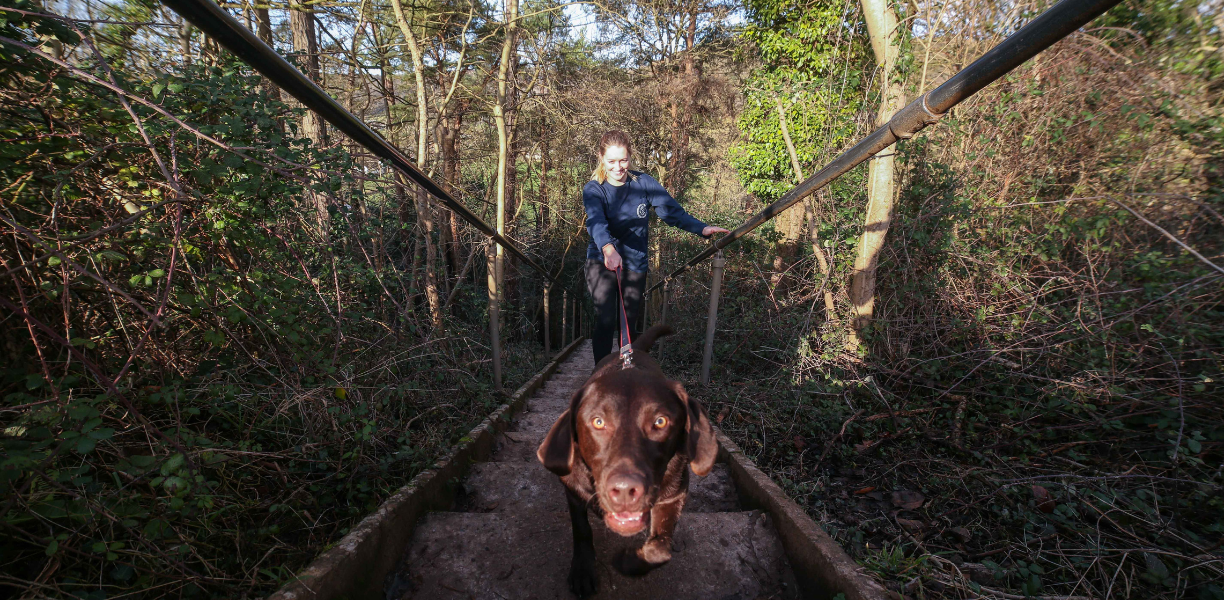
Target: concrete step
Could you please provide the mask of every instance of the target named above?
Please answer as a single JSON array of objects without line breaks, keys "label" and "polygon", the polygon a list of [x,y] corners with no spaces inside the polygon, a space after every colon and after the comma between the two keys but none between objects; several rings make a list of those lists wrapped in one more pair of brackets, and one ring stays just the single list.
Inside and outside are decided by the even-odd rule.
[{"label": "concrete step", "polygon": [[[476,463],[462,485],[453,510],[467,512],[489,512],[527,514],[567,511],[564,488],[557,476],[543,468],[532,455],[531,461]],[[718,463],[707,477],[691,476],[689,495],[683,513],[735,512],[741,509],[727,466]]]},{"label": "concrete step", "polygon": [[[388,581],[387,600],[415,598],[431,600],[460,599],[499,600],[572,600],[566,580],[572,553],[571,527],[566,512],[532,512],[508,513],[430,512],[417,527],[401,565]],[[677,527],[672,562],[640,578],[624,578],[610,564],[620,550],[639,547],[645,534],[625,539],[606,530],[601,522],[593,520],[600,590],[595,598],[623,598],[673,600],[792,599],[799,595],[778,537],[765,513],[753,511],[732,513],[684,513]]]}]

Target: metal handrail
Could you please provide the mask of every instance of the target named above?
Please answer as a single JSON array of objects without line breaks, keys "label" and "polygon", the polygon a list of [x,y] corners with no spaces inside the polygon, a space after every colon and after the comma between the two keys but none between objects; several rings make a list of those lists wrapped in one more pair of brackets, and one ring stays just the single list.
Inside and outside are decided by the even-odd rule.
[{"label": "metal handrail", "polygon": [[561,283],[547,271],[453,197],[414,164],[396,148],[362,121],[343,107],[317,85],[223,9],[209,0],[162,0],[163,3],[271,81],[294,97],[309,109],[375,155],[387,161],[466,221],[554,283]]},{"label": "metal handrail", "polygon": [[938,121],[948,110],[1119,3],[1122,0],[1062,0],[939,86],[915,100],[897,112],[889,121],[835,159],[817,173],[793,188],[776,201],[726,235],[714,241],[710,246],[649,288],[647,294],[715,254],[816,191],[898,141],[909,138],[927,126]]}]

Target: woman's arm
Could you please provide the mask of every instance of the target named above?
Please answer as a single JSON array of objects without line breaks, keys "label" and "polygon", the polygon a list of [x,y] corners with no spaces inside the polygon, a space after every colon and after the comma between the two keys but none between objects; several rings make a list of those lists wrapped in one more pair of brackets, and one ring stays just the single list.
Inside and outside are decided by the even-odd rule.
[{"label": "woman's arm", "polygon": [[610,234],[608,221],[604,206],[604,195],[598,184],[591,182],[583,187],[583,202],[586,214],[586,227],[592,239],[603,254],[605,267],[611,270],[615,270],[621,266],[621,258],[614,245],[614,239]]},{"label": "woman's arm", "polygon": [[654,178],[643,174],[640,178],[645,186],[649,200],[659,218],[669,225],[705,237],[717,233],[727,233],[727,230],[720,227],[707,225],[686,212],[664,188]]}]

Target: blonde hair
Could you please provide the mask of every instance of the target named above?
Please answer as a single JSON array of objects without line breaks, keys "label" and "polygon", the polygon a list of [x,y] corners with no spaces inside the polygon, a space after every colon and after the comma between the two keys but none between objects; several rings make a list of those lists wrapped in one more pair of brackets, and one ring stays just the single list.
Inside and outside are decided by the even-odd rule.
[{"label": "blonde hair", "polygon": [[597,160],[597,165],[592,174],[592,179],[601,184],[607,180],[608,175],[603,162],[603,156],[610,147],[618,146],[626,149],[627,156],[632,156],[632,151],[631,142],[629,137],[625,132],[618,130],[612,130],[603,134],[598,143],[596,156]]}]

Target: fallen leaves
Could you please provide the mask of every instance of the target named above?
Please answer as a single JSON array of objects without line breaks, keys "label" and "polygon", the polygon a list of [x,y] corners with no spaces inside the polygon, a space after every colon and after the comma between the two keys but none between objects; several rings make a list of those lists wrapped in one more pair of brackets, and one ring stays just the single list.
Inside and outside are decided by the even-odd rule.
[{"label": "fallen leaves", "polygon": [[896,518],[897,524],[905,531],[912,534],[917,534],[921,532],[924,526],[921,521],[900,518]]},{"label": "fallen leaves", "polygon": [[902,490],[892,492],[890,499],[893,505],[898,508],[905,510],[917,510],[924,504],[925,498],[921,493]]},{"label": "fallen leaves", "polygon": [[968,529],[961,527],[951,527],[948,531],[959,538],[962,543],[968,543],[972,538],[972,536]]},{"label": "fallen leaves", "polygon": [[1052,513],[1055,509],[1056,505],[1049,491],[1041,485],[1032,485],[1031,490],[1033,495],[1038,509],[1047,514]]}]

